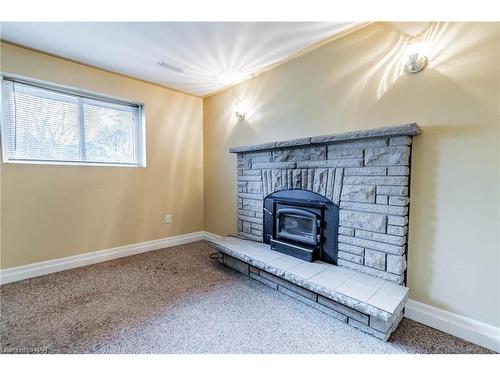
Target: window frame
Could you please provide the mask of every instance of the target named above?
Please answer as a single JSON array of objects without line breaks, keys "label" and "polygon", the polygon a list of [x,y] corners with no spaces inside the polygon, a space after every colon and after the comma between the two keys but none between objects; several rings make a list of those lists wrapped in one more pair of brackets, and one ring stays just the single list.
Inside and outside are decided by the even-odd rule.
[{"label": "window frame", "polygon": [[[113,167],[146,168],[146,133],[145,110],[145,104],[140,102],[125,99],[68,86],[26,77],[18,75],[0,72],[0,135],[2,151],[2,163],[23,164],[54,165],[81,166],[100,166]],[[134,147],[137,147],[137,163],[131,163],[114,162],[74,161],[45,160],[35,159],[12,159],[7,156],[7,142],[5,135],[6,121],[4,117],[3,92],[3,81],[5,80],[30,85],[41,89],[48,90],[58,93],[75,96],[79,103],[79,112],[81,112],[81,103],[87,101],[97,101],[110,107],[116,105],[137,106],[138,112],[134,111],[138,124],[134,127],[134,131],[136,139]],[[78,124],[80,131],[84,128],[84,124],[80,119]]]}]

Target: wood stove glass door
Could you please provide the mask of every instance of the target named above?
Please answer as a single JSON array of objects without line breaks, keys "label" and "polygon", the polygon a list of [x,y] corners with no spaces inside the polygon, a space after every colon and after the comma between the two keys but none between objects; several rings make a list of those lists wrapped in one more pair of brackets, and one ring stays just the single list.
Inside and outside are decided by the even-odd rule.
[{"label": "wood stove glass door", "polygon": [[311,245],[317,245],[318,241],[318,218],[316,214],[303,209],[293,208],[285,208],[277,210],[277,220],[276,233],[277,237],[304,243]]}]

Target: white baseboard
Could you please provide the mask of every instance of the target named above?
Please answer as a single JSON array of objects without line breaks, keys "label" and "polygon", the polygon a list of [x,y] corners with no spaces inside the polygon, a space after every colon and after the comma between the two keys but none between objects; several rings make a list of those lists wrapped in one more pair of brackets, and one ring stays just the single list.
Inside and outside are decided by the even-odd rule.
[{"label": "white baseboard", "polygon": [[214,240],[222,238],[222,236],[209,232],[205,231],[203,232],[205,235],[205,240],[210,241],[210,240]]},{"label": "white baseboard", "polygon": [[216,235],[202,231],[173,236],[165,238],[133,244],[92,252],[25,265],[6,269],[0,270],[0,285],[56,272],[124,257],[150,251],[184,244],[196,241],[216,238]]},{"label": "white baseboard", "polygon": [[469,318],[437,308],[412,300],[408,300],[405,309],[405,316],[408,318],[465,340],[492,350],[496,352],[500,352],[500,328]]}]

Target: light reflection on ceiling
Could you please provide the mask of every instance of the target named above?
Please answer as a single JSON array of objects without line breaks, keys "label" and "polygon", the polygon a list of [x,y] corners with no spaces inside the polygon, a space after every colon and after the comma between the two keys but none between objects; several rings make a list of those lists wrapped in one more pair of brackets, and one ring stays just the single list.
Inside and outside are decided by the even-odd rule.
[{"label": "light reflection on ceiling", "polygon": [[[331,23],[319,22],[72,22],[2,22],[0,39],[118,73],[148,81],[200,96],[205,96],[255,75],[311,46],[362,25],[358,23],[342,22]],[[239,72],[242,78],[228,81],[220,78],[223,72],[232,72],[235,78]]]}]

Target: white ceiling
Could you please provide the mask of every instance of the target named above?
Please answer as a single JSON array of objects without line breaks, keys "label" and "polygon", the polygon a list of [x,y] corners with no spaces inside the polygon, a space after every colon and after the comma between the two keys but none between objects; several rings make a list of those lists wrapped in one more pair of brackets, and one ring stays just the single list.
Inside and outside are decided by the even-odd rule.
[{"label": "white ceiling", "polygon": [[[159,84],[192,94],[202,96],[219,90],[225,86],[217,80],[218,74],[227,71],[238,71],[254,75],[300,51],[314,44],[358,25],[354,23],[294,22],[102,22],[2,22],[0,30],[1,39],[101,68]],[[159,60],[180,69],[182,73],[167,69],[158,66]]]}]

